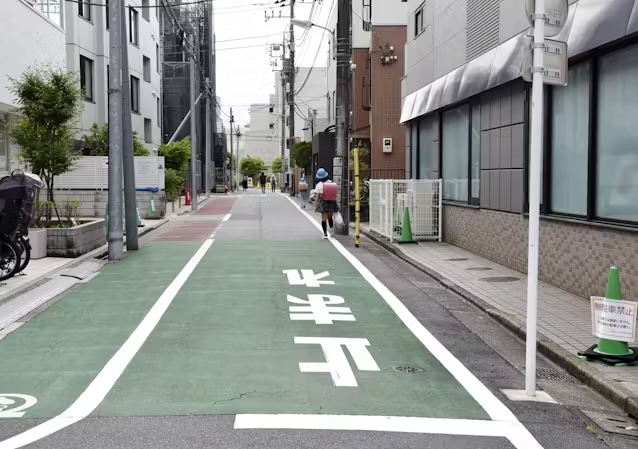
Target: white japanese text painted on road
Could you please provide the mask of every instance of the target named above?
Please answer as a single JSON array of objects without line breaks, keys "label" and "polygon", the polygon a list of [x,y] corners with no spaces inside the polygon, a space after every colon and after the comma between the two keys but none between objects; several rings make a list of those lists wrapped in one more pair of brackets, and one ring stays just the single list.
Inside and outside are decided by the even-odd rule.
[{"label": "white japanese text painted on road", "polygon": [[309,294],[307,300],[302,299],[291,295],[287,295],[288,302],[303,305],[289,307],[290,319],[295,321],[302,320],[314,320],[316,324],[333,324],[334,321],[356,321],[356,320],[349,307],[336,306],[345,302],[344,298],[336,295]]},{"label": "white japanese text painted on road", "polygon": [[302,285],[315,288],[324,285],[334,285],[334,281],[326,280],[321,280],[329,276],[329,272],[325,271],[315,274],[313,270],[305,269],[299,270],[293,269],[291,270],[283,270],[283,273],[287,275],[289,284],[292,285]]},{"label": "white japanese text painted on road", "polygon": [[370,344],[368,340],[364,338],[342,338],[320,337],[295,337],[293,341],[297,344],[315,344],[321,346],[326,362],[305,362],[299,363],[300,372],[319,373],[330,373],[335,386],[352,387],[358,386],[355,376],[346,356],[343,346],[348,349],[358,370],[363,371],[380,371],[379,367],[367,348]]},{"label": "white japanese text painted on road", "polygon": [[37,399],[34,397],[29,395],[8,393],[0,393],[0,418],[19,418],[23,416],[26,410],[30,408],[37,403]]}]

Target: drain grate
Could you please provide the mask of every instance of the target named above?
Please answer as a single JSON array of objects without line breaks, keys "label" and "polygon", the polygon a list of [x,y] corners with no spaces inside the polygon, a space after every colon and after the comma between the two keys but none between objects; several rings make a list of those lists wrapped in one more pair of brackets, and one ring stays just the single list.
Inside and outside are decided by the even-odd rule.
[{"label": "drain grate", "polygon": [[466,261],[470,259],[468,258],[450,258],[446,260],[449,261],[455,261],[453,262],[460,261]]},{"label": "drain grate", "polygon": [[502,277],[492,277],[482,278],[479,280],[485,281],[489,283],[499,283],[514,282],[520,280],[519,278],[508,276],[504,276]]},{"label": "drain grate", "polygon": [[546,368],[537,368],[536,373],[538,378],[541,379],[558,382],[572,383],[576,384],[580,382],[576,378],[565,372],[557,370]]},{"label": "drain grate", "polygon": [[600,411],[596,411],[581,409],[582,414],[583,413],[595,423],[601,429],[606,432],[636,437],[638,437],[638,425],[635,420],[625,415],[620,415],[605,413]]},{"label": "drain grate", "polygon": [[492,268],[486,267],[469,267],[471,268],[466,268],[466,270],[471,271],[487,271],[492,270]]},{"label": "drain grate", "polygon": [[412,374],[423,372],[423,370],[419,368],[410,366],[398,366],[393,368],[396,371]]}]

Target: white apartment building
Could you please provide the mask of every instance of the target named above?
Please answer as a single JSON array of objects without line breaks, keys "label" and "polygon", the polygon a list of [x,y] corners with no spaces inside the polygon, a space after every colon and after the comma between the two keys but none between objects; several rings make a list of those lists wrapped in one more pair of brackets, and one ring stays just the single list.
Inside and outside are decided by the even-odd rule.
[{"label": "white apartment building", "polygon": [[261,103],[251,104],[249,112],[250,114],[250,121],[249,126],[243,128],[243,146],[240,157],[248,156],[261,158],[269,170],[272,163],[273,159],[280,155],[280,131],[281,123],[277,117],[278,108],[275,102],[275,95],[271,95],[270,99],[272,103]]},{"label": "white apartment building", "polygon": [[15,107],[14,99],[9,90],[10,86],[10,78],[17,79],[30,66],[42,64],[60,67],[65,67],[65,46],[64,23],[60,8],[60,0],[3,0],[3,11],[0,17],[0,61],[4,62],[0,75],[0,175],[3,176],[19,165],[16,159],[17,148],[11,144],[5,132],[6,124],[12,122],[16,117],[11,112]]},{"label": "white apartment building", "polygon": [[[80,129],[76,137],[79,141],[89,131],[93,123],[103,124],[108,121],[108,78],[110,45],[109,36],[108,3],[116,0],[102,0],[107,6],[100,6],[89,0],[79,0],[75,2],[64,2],[66,41],[66,60],[68,70],[79,73],[82,87],[85,92],[85,102],[80,123]],[[156,152],[161,142],[161,70],[159,30],[159,0],[126,0],[126,36],[128,43],[132,120],[133,130],[152,153]]]}]

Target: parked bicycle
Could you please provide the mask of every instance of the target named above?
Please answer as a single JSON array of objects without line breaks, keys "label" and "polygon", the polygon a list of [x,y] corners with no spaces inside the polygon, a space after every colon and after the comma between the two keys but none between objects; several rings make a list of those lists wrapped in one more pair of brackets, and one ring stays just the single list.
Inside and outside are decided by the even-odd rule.
[{"label": "parked bicycle", "polygon": [[33,205],[34,205],[38,189],[44,186],[39,176],[16,169],[11,175],[0,179],[0,281],[4,281],[24,271],[30,261],[31,247],[28,236],[28,227],[31,221]]}]

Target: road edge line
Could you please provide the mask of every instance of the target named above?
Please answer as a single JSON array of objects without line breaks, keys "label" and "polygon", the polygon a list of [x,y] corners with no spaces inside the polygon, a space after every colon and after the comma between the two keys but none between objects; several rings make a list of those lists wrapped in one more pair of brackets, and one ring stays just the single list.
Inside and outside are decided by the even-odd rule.
[{"label": "road edge line", "polygon": [[[385,301],[403,323],[425,347],[448,371],[487,413],[493,421],[510,422],[520,428],[516,432],[523,432],[527,435],[519,435],[517,441],[525,441],[524,449],[542,448],[526,427],[520,422],[509,408],[501,401],[464,365],[441,343],[425,327],[394,294],[347,249],[336,239],[330,238],[332,244],[351,264]],[[295,208],[321,231],[321,225],[310,214],[303,210],[291,199],[287,198]]]},{"label": "road edge line", "polygon": [[78,398],[64,411],[59,415],[25,431],[0,442],[0,449],[16,449],[35,442],[61,430],[85,418],[95,410],[105,398],[157,325],[174,299],[214,242],[214,239],[206,239],[200,247],[160,296],[132,333]]}]

